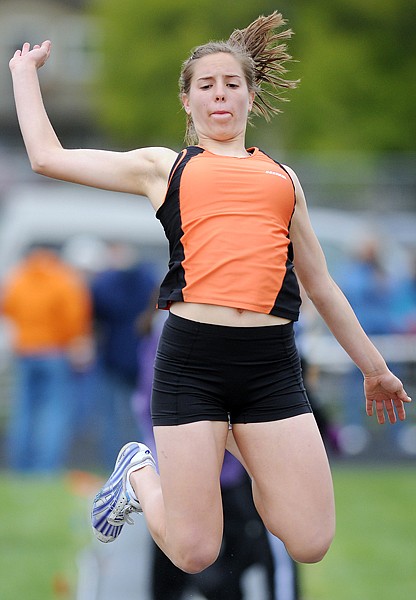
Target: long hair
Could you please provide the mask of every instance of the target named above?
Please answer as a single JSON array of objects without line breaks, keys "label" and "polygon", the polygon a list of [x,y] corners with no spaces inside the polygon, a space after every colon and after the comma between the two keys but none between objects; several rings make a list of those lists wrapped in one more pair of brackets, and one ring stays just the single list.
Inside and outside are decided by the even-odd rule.
[{"label": "long hair", "polygon": [[[293,59],[288,53],[285,41],[291,38],[293,32],[290,28],[279,32],[275,31],[288,22],[276,11],[268,16],[260,16],[243,30],[236,29],[226,41],[210,42],[195,48],[189,58],[183,63],[179,83],[180,99],[183,93],[189,94],[195,61],[202,57],[222,52],[231,54],[240,62],[249,91],[255,91],[255,99],[253,105],[253,113],[263,117],[269,122],[272,115],[279,113],[281,109],[275,103],[288,100],[280,94],[283,90],[294,89],[300,80],[289,80],[282,77],[287,71],[285,64]],[[187,115],[185,142],[192,145],[198,141],[191,115]]]}]

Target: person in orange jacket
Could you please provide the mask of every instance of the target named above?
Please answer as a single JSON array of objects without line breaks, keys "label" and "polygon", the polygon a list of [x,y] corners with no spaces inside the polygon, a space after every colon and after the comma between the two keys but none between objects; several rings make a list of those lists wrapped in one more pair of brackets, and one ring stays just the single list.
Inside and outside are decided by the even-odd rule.
[{"label": "person in orange jacket", "polygon": [[11,323],[13,336],[12,341],[15,360],[15,393],[11,405],[7,445],[8,464],[12,469],[22,471],[52,472],[64,468],[70,441],[73,412],[75,405],[71,392],[71,370],[84,368],[92,359],[91,329],[91,304],[88,290],[75,270],[61,260],[55,252],[46,248],[37,247],[31,249],[21,262],[7,276],[2,289],[2,311]]}]

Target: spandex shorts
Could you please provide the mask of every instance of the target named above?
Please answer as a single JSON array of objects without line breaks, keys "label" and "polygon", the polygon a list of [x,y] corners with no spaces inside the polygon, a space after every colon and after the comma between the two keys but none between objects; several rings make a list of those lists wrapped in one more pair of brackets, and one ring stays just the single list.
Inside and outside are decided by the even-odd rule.
[{"label": "spandex shorts", "polygon": [[259,327],[229,327],[196,322],[170,314],[165,323],[159,343],[155,364],[152,400],[152,425],[177,425],[206,420],[215,421],[228,421],[232,423],[253,423],[280,420],[312,411],[303,383],[299,356],[294,341],[293,324]]}]

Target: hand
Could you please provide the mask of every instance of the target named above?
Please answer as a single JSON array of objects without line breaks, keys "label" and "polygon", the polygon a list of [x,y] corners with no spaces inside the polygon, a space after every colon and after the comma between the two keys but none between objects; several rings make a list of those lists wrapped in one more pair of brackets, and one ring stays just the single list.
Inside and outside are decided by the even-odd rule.
[{"label": "hand", "polygon": [[50,56],[51,46],[51,42],[48,40],[39,45],[34,45],[31,51],[29,42],[24,43],[21,50],[17,50],[9,63],[10,70],[12,71],[20,64],[33,64],[38,69],[43,66]]},{"label": "hand", "polygon": [[374,404],[378,422],[381,424],[385,424],[385,410],[387,413],[389,422],[393,424],[397,421],[396,412],[398,417],[402,421],[406,418],[404,404],[411,402],[411,399],[406,393],[400,380],[389,371],[379,374],[367,375],[364,379],[364,388],[366,399],[366,412],[368,416],[372,416]]}]

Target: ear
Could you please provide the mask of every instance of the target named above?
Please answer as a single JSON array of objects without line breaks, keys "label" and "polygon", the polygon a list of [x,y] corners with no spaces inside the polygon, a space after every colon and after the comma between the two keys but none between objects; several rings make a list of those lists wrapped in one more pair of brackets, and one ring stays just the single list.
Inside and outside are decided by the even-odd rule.
[{"label": "ear", "polygon": [[191,110],[190,108],[188,95],[185,93],[183,93],[181,98],[182,102],[185,112],[189,115],[191,114]]}]

